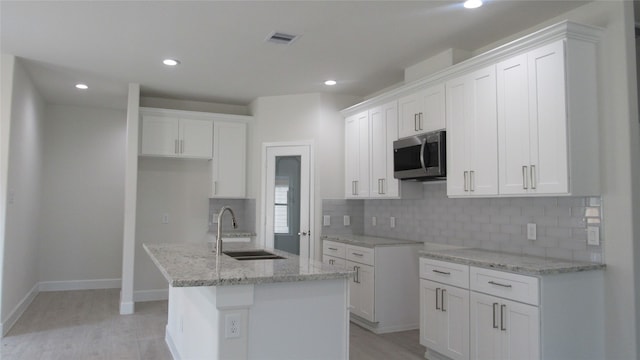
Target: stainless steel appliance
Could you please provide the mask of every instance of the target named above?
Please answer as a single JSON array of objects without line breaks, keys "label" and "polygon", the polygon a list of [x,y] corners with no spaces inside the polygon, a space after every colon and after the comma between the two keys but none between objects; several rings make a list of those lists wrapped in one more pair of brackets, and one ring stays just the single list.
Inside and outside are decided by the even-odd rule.
[{"label": "stainless steel appliance", "polygon": [[398,179],[409,180],[419,180],[424,181],[446,179],[446,130],[436,131],[397,140],[393,142],[394,154],[394,177]]}]

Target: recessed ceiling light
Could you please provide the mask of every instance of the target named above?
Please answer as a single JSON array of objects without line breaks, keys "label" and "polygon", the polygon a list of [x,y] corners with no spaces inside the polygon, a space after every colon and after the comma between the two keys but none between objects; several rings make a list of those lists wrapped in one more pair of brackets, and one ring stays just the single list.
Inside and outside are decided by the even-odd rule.
[{"label": "recessed ceiling light", "polygon": [[163,62],[164,65],[171,66],[176,66],[181,63],[180,62],[179,60],[171,59],[164,59]]},{"label": "recessed ceiling light", "polygon": [[477,8],[482,6],[483,4],[482,0],[468,0],[464,2],[464,7],[468,9],[472,9]]},{"label": "recessed ceiling light", "polygon": [[88,86],[87,85],[82,83],[79,83],[74,86],[78,89],[84,90],[88,89]]},{"label": "recessed ceiling light", "polygon": [[325,85],[330,86],[336,85],[338,83],[334,80],[328,80],[324,82]]}]

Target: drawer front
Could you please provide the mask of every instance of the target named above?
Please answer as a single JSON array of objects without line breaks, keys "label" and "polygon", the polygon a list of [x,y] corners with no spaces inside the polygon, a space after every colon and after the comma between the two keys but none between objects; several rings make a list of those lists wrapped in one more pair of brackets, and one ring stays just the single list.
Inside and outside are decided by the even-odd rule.
[{"label": "drawer front", "polygon": [[345,252],[346,246],[345,244],[331,241],[324,240],[323,243],[323,255],[327,255],[340,258],[345,258]]},{"label": "drawer front", "polygon": [[346,247],[346,259],[352,261],[373,266],[374,264],[374,254],[375,250],[371,248],[366,248],[348,245]]},{"label": "drawer front", "polygon": [[470,267],[470,286],[472,290],[496,296],[537,306],[539,303],[539,279],[534,277],[481,268]]},{"label": "drawer front", "polygon": [[469,288],[469,266],[465,265],[442,261],[425,258],[420,258],[420,277],[426,279],[442,283],[467,289]]},{"label": "drawer front", "polygon": [[339,258],[326,255],[323,255],[323,263],[334,266],[342,267],[346,267],[346,260],[342,258]]}]

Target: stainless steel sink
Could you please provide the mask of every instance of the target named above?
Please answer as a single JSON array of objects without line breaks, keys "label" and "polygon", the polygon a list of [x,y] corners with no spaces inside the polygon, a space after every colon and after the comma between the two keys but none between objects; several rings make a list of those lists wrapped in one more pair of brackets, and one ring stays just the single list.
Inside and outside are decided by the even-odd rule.
[{"label": "stainless steel sink", "polygon": [[264,250],[247,250],[245,251],[224,251],[223,253],[237,260],[266,260],[285,259],[284,257],[268,252]]}]

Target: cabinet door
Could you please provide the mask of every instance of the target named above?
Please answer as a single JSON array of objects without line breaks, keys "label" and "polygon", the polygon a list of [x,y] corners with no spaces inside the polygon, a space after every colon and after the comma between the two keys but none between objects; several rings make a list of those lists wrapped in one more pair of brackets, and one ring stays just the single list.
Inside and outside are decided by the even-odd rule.
[{"label": "cabinet door", "polygon": [[246,194],[246,123],[237,123],[216,121],[213,126],[214,149],[213,153],[212,170],[212,197],[239,198],[244,198]]},{"label": "cabinet door", "polygon": [[429,280],[420,279],[420,344],[436,351],[440,351],[442,335],[442,319],[440,305],[440,299],[435,296],[440,296],[438,288],[442,286]]},{"label": "cabinet door", "polygon": [[207,120],[181,119],[180,122],[180,145],[180,155],[184,157],[212,159],[212,154],[213,130],[213,125],[211,121]]},{"label": "cabinet door", "polygon": [[530,162],[529,158],[530,150],[529,107],[528,84],[527,55],[523,54],[497,64],[497,91],[498,113],[499,155],[499,193],[504,194],[519,194],[528,193],[530,186]]},{"label": "cabinet door", "polygon": [[360,296],[358,307],[359,308],[358,315],[371,322],[375,322],[375,288],[374,267],[372,266],[362,264],[358,264],[358,282],[360,286]]},{"label": "cabinet door", "polygon": [[[349,282],[350,294],[350,312],[356,315],[360,316],[360,306],[362,295],[361,284],[357,282],[357,275],[350,279],[352,280]],[[346,268],[358,272],[358,263],[350,261],[346,261]]]},{"label": "cabinet door", "polygon": [[422,100],[423,108],[419,116],[419,127],[422,132],[428,132],[443,129],[445,128],[445,88],[444,84],[440,84],[423,91],[419,94]]},{"label": "cabinet door", "polygon": [[540,335],[539,308],[534,306],[506,300],[502,300],[500,307],[501,322],[500,326],[503,333],[503,354],[505,359],[539,360],[540,356],[540,344],[539,339]]},{"label": "cabinet door", "polygon": [[179,150],[179,120],[176,118],[145,115],[142,120],[141,141],[141,155],[174,156],[178,156]]},{"label": "cabinet door", "polygon": [[345,132],[345,147],[346,151],[345,160],[345,198],[352,198],[365,197],[369,196],[369,112],[366,111],[347,118]]},{"label": "cabinet door", "polygon": [[493,195],[498,194],[498,153],[497,130],[497,112],[495,66],[493,65],[470,74],[466,81],[468,94],[465,105],[466,125],[469,132],[466,139],[470,150],[468,154],[470,160],[469,177],[469,195]]},{"label": "cabinet door", "polygon": [[399,196],[399,181],[393,177],[393,141],[398,140],[398,114],[397,103],[396,101],[369,110],[370,129],[371,135],[370,164],[371,168],[370,185],[370,196],[382,198],[387,197],[395,197]]},{"label": "cabinet door", "polygon": [[442,328],[441,353],[455,360],[469,360],[469,290],[443,285],[441,294],[442,300],[440,306],[442,310]]},{"label": "cabinet door", "polygon": [[447,195],[452,196],[466,195],[469,190],[467,182],[469,165],[467,153],[469,145],[466,140],[467,136],[467,130],[465,124],[465,106],[467,95],[465,91],[465,78],[457,78],[446,83],[446,99],[447,141],[446,145],[447,153]]},{"label": "cabinet door", "polygon": [[400,138],[414,135],[420,133],[419,124],[419,113],[423,110],[422,97],[417,93],[401,98],[398,102],[399,116],[399,136]]},{"label": "cabinet door", "polygon": [[536,193],[552,194],[559,193],[568,193],[568,160],[567,121],[564,41],[561,40],[532,51],[528,55],[529,81],[529,95],[531,154],[531,176],[534,183],[530,185]]},{"label": "cabinet door", "polygon": [[474,292],[470,292],[470,358],[473,360],[499,360],[503,358],[503,354],[500,329],[499,318],[500,299],[490,296]]}]

